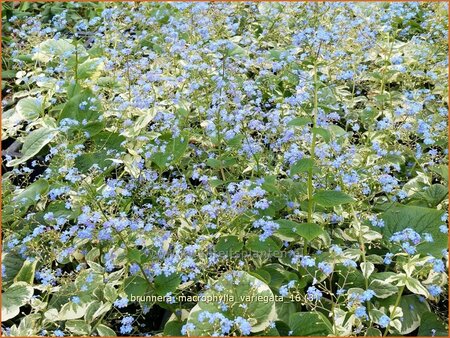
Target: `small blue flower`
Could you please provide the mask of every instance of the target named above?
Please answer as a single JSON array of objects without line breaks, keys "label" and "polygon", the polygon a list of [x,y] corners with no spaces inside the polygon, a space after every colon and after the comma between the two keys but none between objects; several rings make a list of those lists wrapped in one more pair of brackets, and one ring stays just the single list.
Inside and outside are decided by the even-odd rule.
[{"label": "small blue flower", "polygon": [[379,320],[379,324],[382,328],[386,328],[389,324],[390,322],[390,318],[386,315],[382,315],[384,316],[381,316]]},{"label": "small blue flower", "polygon": [[58,329],[54,331],[54,335],[57,337],[62,337],[64,336],[64,332],[62,330]]},{"label": "small blue flower", "polygon": [[436,285],[431,285],[427,287],[428,290],[433,297],[435,297],[439,296],[442,292],[442,290],[440,286]]},{"label": "small blue flower", "polygon": [[355,316],[358,318],[363,318],[368,319],[368,316],[366,311],[366,307],[364,306],[359,306],[355,311]]},{"label": "small blue flower", "polygon": [[114,302],[114,306],[116,306],[118,308],[123,308],[127,306],[128,304],[128,298],[126,297],[119,299]]}]

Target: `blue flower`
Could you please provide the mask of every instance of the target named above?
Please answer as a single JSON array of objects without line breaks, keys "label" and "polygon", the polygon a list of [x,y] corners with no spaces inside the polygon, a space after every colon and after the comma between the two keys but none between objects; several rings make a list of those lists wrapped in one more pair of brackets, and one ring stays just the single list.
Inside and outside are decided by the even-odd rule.
[{"label": "blue flower", "polygon": [[384,264],[388,265],[392,263],[392,259],[393,255],[392,253],[387,253],[385,256],[384,261],[383,259]]},{"label": "blue flower", "polygon": [[309,300],[313,301],[321,299],[323,295],[322,296],[322,292],[315,287],[313,286],[312,286],[308,288],[307,292],[307,296]]},{"label": "blue flower", "polygon": [[183,335],[187,335],[189,331],[191,331],[195,329],[195,325],[192,323],[188,323],[184,325],[183,325],[181,330],[181,334]]},{"label": "blue flower", "polygon": [[366,311],[366,307],[364,306],[359,306],[355,311],[355,316],[358,318],[363,318],[368,319],[368,316]]},{"label": "blue flower", "polygon": [[360,297],[361,301],[369,301],[375,296],[375,292],[373,290],[367,289],[369,290],[364,291]]},{"label": "blue flower", "polygon": [[54,331],[54,335],[57,337],[62,337],[64,336],[64,332],[62,330],[58,329]]},{"label": "blue flower", "polygon": [[118,308],[123,308],[127,306],[128,304],[128,298],[126,297],[119,299],[114,302],[114,306],[116,306]]},{"label": "blue flower", "polygon": [[249,335],[251,332],[252,327],[250,323],[245,319],[239,316],[234,321],[234,322],[237,327],[241,332],[244,335]]},{"label": "blue flower", "polygon": [[328,275],[332,273],[333,271],[333,267],[329,264],[325,262],[321,262],[318,264],[318,268],[325,274]]},{"label": "blue flower", "polygon": [[428,290],[433,297],[435,297],[439,296],[442,292],[442,290],[440,286],[436,285],[431,285],[427,287]]},{"label": "blue flower", "polygon": [[386,315],[382,315],[379,319],[378,324],[381,326],[379,327],[385,328],[389,325],[390,321],[390,318]]}]

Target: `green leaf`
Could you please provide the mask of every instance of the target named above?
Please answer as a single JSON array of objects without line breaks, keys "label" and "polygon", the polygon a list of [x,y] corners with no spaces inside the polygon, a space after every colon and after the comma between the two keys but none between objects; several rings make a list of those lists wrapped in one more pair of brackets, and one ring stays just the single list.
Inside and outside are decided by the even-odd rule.
[{"label": "green leaf", "polygon": [[22,116],[29,122],[30,122],[36,119],[43,114],[44,108],[42,104],[41,99],[29,97],[22,99],[17,103],[17,104],[15,108],[18,113]]},{"label": "green leaf", "polygon": [[322,206],[327,207],[333,207],[339,205],[353,203],[356,201],[352,197],[340,191],[336,191],[328,190],[326,191],[320,191],[314,194],[313,198],[313,201]]},{"label": "green leaf", "polygon": [[111,284],[106,284],[104,290],[103,289],[104,298],[108,301],[112,303],[117,299],[117,291],[114,286],[110,285]]},{"label": "green leaf", "polygon": [[89,335],[89,334],[91,330],[91,326],[87,323],[82,320],[68,320],[65,324],[65,328],[71,332],[72,333],[78,335]]},{"label": "green leaf", "polygon": [[276,306],[277,318],[282,321],[288,323],[290,315],[296,312],[296,305],[292,302],[285,300],[287,301],[280,302],[276,302]]},{"label": "green leaf", "polygon": [[99,308],[101,307],[102,303],[98,301],[95,301],[91,303],[90,304],[86,309],[86,312],[84,317],[86,322],[90,323],[91,322],[96,318],[94,315]]},{"label": "green leaf", "polygon": [[311,118],[303,117],[298,117],[300,118],[295,118],[291,120],[286,124],[289,126],[303,126],[313,122],[312,121]]},{"label": "green leaf", "polygon": [[307,240],[307,241],[311,241],[319,236],[324,233],[324,232],[320,225],[312,223],[299,223],[289,220],[280,219],[274,221],[280,226],[275,234],[283,240],[289,241],[293,241],[301,237]]},{"label": "green leaf", "polygon": [[99,133],[92,137],[92,141],[98,149],[113,149],[119,151],[123,151],[124,149],[122,145],[121,145],[126,139],[124,136],[117,133],[115,133],[107,131],[103,131]]},{"label": "green leaf", "polygon": [[317,127],[311,129],[312,131],[313,132],[321,136],[325,141],[327,144],[331,139],[331,135],[329,131],[323,128]]},{"label": "green leaf", "polygon": [[186,134],[182,134],[182,136],[169,140],[164,152],[159,152],[154,154],[151,158],[154,163],[160,168],[165,168],[167,165],[176,161],[183,156],[187,148],[188,144],[188,138]]},{"label": "green leaf", "polygon": [[307,172],[312,168],[314,164],[314,160],[310,158],[303,158],[293,164],[290,169],[290,176],[293,176],[299,173],[303,172]]},{"label": "green leaf", "polygon": [[406,335],[412,332],[418,328],[421,321],[421,317],[425,312],[429,312],[430,310],[428,303],[421,301],[417,295],[408,295],[401,297],[400,306],[403,312],[403,316],[401,322],[401,335]]},{"label": "green leaf", "polygon": [[127,295],[129,299],[133,296],[140,297],[140,296],[144,296],[149,290],[149,285],[146,279],[142,277],[138,276],[131,276],[127,278],[126,278],[124,282],[124,291]]},{"label": "green leaf", "polygon": [[36,204],[40,197],[48,192],[49,186],[48,180],[40,179],[32,183],[17,195],[14,199],[16,206],[27,209],[27,208]]},{"label": "green leaf", "polygon": [[326,336],[332,333],[332,329],[331,325],[329,321],[322,313],[316,312],[299,312],[291,314],[289,318],[289,325],[292,331],[293,331],[292,336]]},{"label": "green leaf", "polygon": [[100,58],[94,58],[92,59],[90,58],[78,65],[78,79],[81,79],[80,80],[89,78],[94,79],[100,76],[102,70],[104,65],[102,59]]},{"label": "green leaf", "polygon": [[405,283],[408,290],[415,294],[422,295],[428,298],[430,295],[427,289],[422,285],[420,281],[416,279],[411,277],[407,277]]},{"label": "green leaf", "polygon": [[448,330],[445,323],[434,313],[430,312],[424,312],[421,317],[421,321],[418,333],[417,335],[426,337],[433,336],[443,336],[448,337]]},{"label": "green leaf", "polygon": [[[417,252],[424,254],[430,254],[436,257],[442,257],[442,250],[447,249],[448,241],[447,237],[442,234],[439,229],[439,226],[443,224],[441,218],[445,211],[415,206],[407,206],[397,205],[384,212],[381,216],[385,223],[385,227],[381,228],[384,238],[388,239],[396,232],[402,231],[407,228],[411,228],[420,234],[428,233],[432,235],[434,241],[430,243],[422,243],[417,246]],[[392,245],[389,241],[386,245]]]},{"label": "green leaf", "polygon": [[140,263],[141,261],[142,252],[138,249],[134,248],[132,248],[127,251],[127,257],[129,261],[129,262],[134,263],[132,262]]},{"label": "green leaf", "polygon": [[34,277],[35,275],[35,271],[37,263],[37,259],[31,262],[28,259],[24,262],[22,267],[14,279],[15,282],[23,281],[31,285],[33,284]]},{"label": "green leaf", "polygon": [[73,302],[69,302],[65,304],[64,304],[61,309],[58,316],[58,320],[70,320],[82,318],[85,314],[88,307],[91,303],[83,303],[77,304]]},{"label": "green leaf", "polygon": [[45,127],[41,128],[33,131],[26,136],[21,150],[22,156],[21,158],[15,159],[8,162],[6,166],[14,166],[25,162],[31,158],[35,155],[47,144],[52,141],[54,137],[58,134],[58,130]]},{"label": "green leaf", "polygon": [[53,60],[55,58],[57,59],[64,55],[70,55],[75,52],[75,47],[70,40],[64,39],[60,39],[56,40],[54,39],[50,39],[44,41],[37,46],[37,52],[33,55],[32,60],[40,61],[46,63]]},{"label": "green leaf", "polygon": [[224,236],[220,237],[216,245],[215,246],[215,252],[221,253],[222,254],[231,255],[235,253],[240,251],[243,247],[243,245],[242,241],[240,241],[238,236],[230,235],[228,236]]},{"label": "green leaf", "polygon": [[263,241],[260,240],[258,235],[251,235],[248,239],[245,246],[248,250],[255,252],[271,252],[276,251],[281,248],[282,243],[278,240],[272,236]]},{"label": "green leaf", "polygon": [[107,158],[111,157],[106,154],[106,152],[97,152],[93,153],[85,153],[80,155],[76,157],[75,162],[75,167],[82,173],[87,173],[92,167],[92,166],[96,165],[102,170],[109,167],[113,162]]},{"label": "green leaf", "polygon": [[163,274],[155,277],[154,282],[155,290],[158,295],[163,296],[170,292],[175,292],[181,282],[181,277],[177,274],[175,273],[169,276],[166,276]]},{"label": "green leaf", "polygon": [[39,323],[41,319],[41,315],[38,313],[33,313],[20,318],[20,322],[18,326],[14,325],[12,326],[8,336],[23,337],[37,336],[39,331],[40,331],[40,327]]},{"label": "green leaf", "polygon": [[[198,319],[199,314],[204,311],[215,312],[220,312],[227,318],[232,320],[240,316],[252,323],[252,327],[251,332],[259,332],[265,329],[269,326],[270,322],[276,320],[276,314],[274,296],[269,286],[260,280],[243,271],[231,271],[226,273],[214,283],[212,287],[205,292],[203,299],[189,312],[188,322],[196,325],[193,330],[188,331],[188,336],[198,336],[205,335],[210,336],[215,330],[215,323],[211,323],[207,320],[200,322]],[[221,306],[222,301],[229,306],[227,311],[223,311]],[[247,307],[241,306],[246,303]]]},{"label": "green leaf", "polygon": [[90,89],[84,89],[78,94],[70,98],[64,106],[58,119],[60,121],[65,118],[69,118],[77,121],[81,123],[81,126],[77,126],[77,128],[82,128],[83,121],[88,122],[94,121],[98,121],[98,117],[100,116],[100,112],[102,108],[99,100]]},{"label": "green leaf", "polygon": [[164,331],[163,332],[164,336],[182,336],[181,331],[182,327],[186,324],[186,321],[183,321],[173,320],[167,322],[164,327]]},{"label": "green leaf", "polygon": [[442,177],[442,178],[447,184],[448,180],[448,174],[449,174],[447,165],[441,165],[437,166],[434,166],[430,168],[431,171],[437,174]]},{"label": "green leaf", "polygon": [[4,283],[12,281],[20,270],[24,262],[24,259],[19,255],[14,252],[10,252],[6,253],[2,253],[2,263],[5,267],[5,272],[2,277],[2,282]]},{"label": "green leaf", "polygon": [[448,193],[448,187],[445,186],[441,184],[435,184],[426,189],[427,190],[417,192],[411,196],[411,199],[417,199],[422,200],[427,202],[428,206],[428,207],[433,208],[440,204],[446,197]]},{"label": "green leaf", "polygon": [[97,327],[97,331],[100,337],[101,336],[117,336],[114,330],[113,330],[107,326],[103,324],[98,324]]},{"label": "green leaf", "polygon": [[367,280],[373,272],[375,268],[374,264],[371,262],[362,262],[360,265],[363,275]]},{"label": "green leaf", "polygon": [[382,280],[375,279],[370,283],[369,288],[370,289],[374,291],[377,298],[381,298],[383,299],[395,294],[397,294],[398,290],[398,287]]},{"label": "green leaf", "polygon": [[378,329],[371,327],[369,328],[368,328],[366,336],[371,337],[379,337],[377,336],[381,337],[382,336],[382,332]]},{"label": "green leaf", "polygon": [[6,321],[15,317],[19,314],[21,306],[25,305],[31,298],[34,292],[33,288],[28,284],[24,282],[16,282],[9,287],[2,295],[2,322]]},{"label": "green leaf", "polygon": [[2,70],[2,79],[12,79],[16,77],[16,75],[17,71],[15,70]]}]

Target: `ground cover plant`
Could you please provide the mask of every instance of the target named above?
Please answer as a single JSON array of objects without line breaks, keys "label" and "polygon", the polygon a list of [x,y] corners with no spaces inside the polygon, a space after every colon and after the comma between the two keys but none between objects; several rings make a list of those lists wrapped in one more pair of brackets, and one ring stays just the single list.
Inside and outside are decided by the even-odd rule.
[{"label": "ground cover plant", "polygon": [[242,3],[8,3],[2,3],[2,174],[2,334],[14,336],[126,335],[291,336],[448,336],[448,212],[448,88],[447,3]]}]

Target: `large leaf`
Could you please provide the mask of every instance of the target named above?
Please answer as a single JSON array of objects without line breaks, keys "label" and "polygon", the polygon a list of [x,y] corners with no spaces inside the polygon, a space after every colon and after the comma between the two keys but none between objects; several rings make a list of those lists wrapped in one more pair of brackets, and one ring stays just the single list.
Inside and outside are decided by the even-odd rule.
[{"label": "large leaf", "polygon": [[167,276],[166,277],[163,273],[162,275],[156,276],[154,280],[154,284],[156,293],[161,296],[165,296],[168,293],[174,292],[180,284],[181,283],[181,279],[179,275],[178,274],[174,274]]},{"label": "large leaf", "polygon": [[430,243],[423,243],[417,246],[419,252],[425,254],[431,254],[437,257],[442,257],[442,250],[447,248],[447,237],[440,232],[439,227],[442,223],[441,218],[445,211],[415,206],[405,206],[399,205],[389,209],[380,216],[385,221],[385,226],[382,230],[384,237],[388,239],[396,232],[402,231],[407,228],[411,228],[420,234],[428,233],[432,235],[434,241]]},{"label": "large leaf", "polygon": [[25,209],[31,206],[36,204],[38,199],[44,194],[48,192],[49,186],[48,180],[43,179],[39,179],[32,183],[22,191],[18,195],[14,197],[14,201],[15,205],[21,208]]},{"label": "large leaf", "polygon": [[5,283],[13,280],[22,267],[24,260],[22,257],[14,252],[11,252],[7,253],[3,253],[2,256],[2,263],[5,267],[5,272],[2,277],[2,282]]},{"label": "large leaf", "polygon": [[188,145],[188,138],[186,134],[182,134],[181,136],[173,139],[169,140],[164,152],[159,152],[154,154],[151,158],[154,163],[160,168],[164,168],[169,164],[174,162],[181,158],[186,150]]},{"label": "large leaf", "polygon": [[24,262],[22,267],[14,279],[15,282],[23,281],[29,284],[33,284],[36,266],[37,264],[37,260],[35,259],[36,260],[32,261],[27,260]]},{"label": "large leaf", "polygon": [[58,134],[58,130],[46,127],[42,127],[44,128],[37,129],[33,131],[25,137],[23,145],[21,151],[23,157],[16,159],[12,160],[7,163],[7,166],[14,166],[25,162],[31,158],[35,155]]},{"label": "large leaf", "polygon": [[102,59],[100,58],[92,58],[94,59],[89,58],[84,62],[78,65],[78,79],[85,79],[89,78],[94,79],[98,78],[100,76],[101,72],[104,68],[104,64]]},{"label": "large leaf", "polygon": [[290,315],[289,320],[289,325],[292,331],[293,331],[292,336],[326,336],[332,333],[332,329],[331,325],[329,321],[322,313],[316,312],[298,312]]},{"label": "large leaf", "polygon": [[68,102],[64,106],[62,110],[58,120],[60,121],[65,118],[68,118],[79,121],[81,123],[91,122],[96,121],[100,115],[100,112],[102,108],[99,100],[90,89],[84,89],[83,91],[76,95],[70,98]]},{"label": "large leaf", "polygon": [[421,318],[424,313],[430,310],[428,303],[420,300],[418,295],[408,295],[406,296],[402,296],[400,303],[400,308],[401,306],[403,312],[403,316],[401,322],[401,335],[405,335],[410,333],[418,328],[421,322]]},{"label": "large leaf", "polygon": [[434,184],[425,190],[416,192],[416,193],[411,196],[411,199],[421,200],[426,202],[428,207],[432,208],[435,207],[443,201],[446,197],[448,193],[448,187],[445,186],[441,184]]},{"label": "large leaf", "polygon": [[26,304],[30,300],[32,296],[34,291],[32,287],[28,284],[24,282],[17,282],[10,286],[2,295],[2,322],[13,318],[18,315],[20,311],[20,307]]},{"label": "large leaf", "polygon": [[142,277],[138,276],[131,276],[124,280],[124,290],[126,294],[127,294],[129,299],[133,296],[134,296],[138,297],[143,296],[149,291],[149,287],[150,287],[146,279]]},{"label": "large leaf", "polygon": [[65,324],[65,328],[69,330],[72,333],[76,335],[89,335],[90,331],[91,331],[91,327],[89,324],[82,320],[68,320]]},{"label": "large leaf", "polygon": [[75,52],[75,47],[70,40],[64,39],[60,39],[56,40],[54,39],[50,39],[42,42],[36,47],[36,51],[32,58],[35,60],[43,62],[49,62],[55,58],[64,57],[68,57]]},{"label": "large leaf", "polygon": [[333,207],[339,205],[353,203],[356,201],[352,197],[340,191],[335,191],[329,190],[327,191],[320,191],[314,194],[313,198],[313,201],[322,206],[327,207]]},{"label": "large leaf", "polygon": [[22,116],[29,122],[30,122],[36,119],[42,114],[43,114],[43,107],[42,100],[37,98],[28,97],[20,100],[17,104],[15,108],[18,113]]},{"label": "large leaf", "polygon": [[290,220],[280,219],[275,221],[280,226],[276,233],[281,239],[288,241],[293,241],[299,239],[300,236],[308,241],[310,241],[325,233],[320,225],[312,223],[298,223]]},{"label": "large leaf", "polygon": [[417,335],[426,337],[431,336],[444,336],[448,337],[448,328],[446,328],[446,324],[434,313],[430,312],[424,312],[421,317],[421,322],[418,333]]},{"label": "large leaf", "polygon": [[258,235],[251,235],[248,239],[245,246],[250,251],[263,253],[266,252],[273,252],[279,250],[282,245],[281,241],[280,241],[276,238],[272,236],[267,238],[263,241],[261,241]]},{"label": "large leaf", "polygon": [[382,280],[375,279],[370,283],[369,288],[370,289],[374,291],[377,298],[381,298],[383,299],[395,294],[398,292],[398,287]]},{"label": "large leaf", "polygon": [[112,156],[107,155],[107,153],[103,151],[91,153],[86,153],[82,154],[75,159],[75,166],[81,173],[85,173],[89,171],[94,165],[98,166],[102,170],[108,168],[113,162],[109,158]]},{"label": "large leaf", "polygon": [[[210,336],[215,330],[215,325],[207,320],[200,322],[198,318],[200,313],[207,311],[211,313],[221,312],[228,320],[233,320],[239,316],[251,322],[252,327],[251,332],[259,332],[267,328],[271,321],[275,320],[276,314],[274,296],[269,286],[255,277],[243,271],[233,271],[227,273],[216,281],[212,287],[204,293],[202,299],[191,311],[188,318],[188,322],[195,325],[195,329],[187,331],[189,336]],[[228,305],[228,309],[225,312],[222,308],[219,300]]]},{"label": "large leaf", "polygon": [[82,303],[78,304],[73,302],[69,302],[65,304],[64,304],[60,311],[58,316],[58,320],[70,320],[82,318],[86,313],[86,309],[88,308],[91,303]]},{"label": "large leaf", "polygon": [[171,320],[167,322],[164,327],[164,336],[182,336],[181,331],[182,328],[186,321]]},{"label": "large leaf", "polygon": [[230,255],[240,251],[243,247],[243,245],[242,241],[240,241],[238,236],[230,235],[228,236],[223,236],[220,238],[215,246],[215,251],[221,254],[222,255]]},{"label": "large leaf", "polygon": [[107,326],[102,324],[98,324],[97,327],[97,331],[99,336],[116,336],[116,332]]},{"label": "large leaf", "polygon": [[307,172],[312,168],[314,164],[314,160],[310,158],[303,158],[293,164],[290,169],[290,176],[293,176],[299,173],[303,172]]}]

